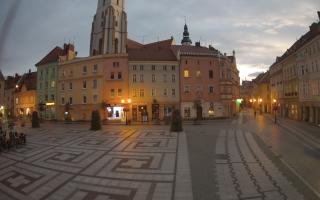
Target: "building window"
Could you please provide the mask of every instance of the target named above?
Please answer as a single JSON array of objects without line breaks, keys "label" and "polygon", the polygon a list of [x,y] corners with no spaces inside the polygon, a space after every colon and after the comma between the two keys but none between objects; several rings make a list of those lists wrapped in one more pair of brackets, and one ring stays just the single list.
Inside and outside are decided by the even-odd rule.
[{"label": "building window", "polygon": [[40,83],[39,86],[40,90],[42,90],[42,83]]},{"label": "building window", "polygon": [[190,93],[190,86],[186,86],[188,85],[184,86],[184,93]]},{"label": "building window", "polygon": [[190,118],[191,116],[191,109],[189,107],[185,107],[187,108],[184,108],[184,117],[186,118]]},{"label": "building window", "polygon": [[214,93],[214,87],[213,86],[209,86],[209,93],[212,94]]},{"label": "building window", "polygon": [[132,95],[133,97],[137,97],[137,90],[135,89],[132,90]]},{"label": "building window", "polygon": [[196,77],[198,78],[201,77],[201,71],[199,69],[196,73]]},{"label": "building window", "polygon": [[96,103],[98,102],[98,95],[94,95],[93,98],[93,102]]},{"label": "building window", "polygon": [[52,81],[51,83],[51,87],[54,88],[55,88],[55,81]]},{"label": "building window", "polygon": [[48,85],[48,81],[46,81],[45,83],[45,87],[47,90],[49,83]]},{"label": "building window", "polygon": [[172,96],[175,96],[176,94],[176,90],[174,89],[172,89]]},{"label": "building window", "polygon": [[72,90],[73,88],[73,84],[71,83],[69,83],[69,90]]},{"label": "building window", "polygon": [[87,97],[85,96],[83,96],[83,104],[87,104]]},{"label": "building window", "polygon": [[83,66],[83,74],[86,74],[87,72],[87,66]]},{"label": "building window", "polygon": [[122,72],[118,72],[118,79],[121,80],[122,78]]},{"label": "building window", "polygon": [[94,73],[97,73],[98,71],[98,65],[94,65],[93,70]]},{"label": "building window", "polygon": [[165,64],[163,67],[164,72],[165,71],[167,71],[167,66]]},{"label": "building window", "polygon": [[153,88],[152,91],[152,96],[155,97],[156,95],[156,89]]},{"label": "building window", "polygon": [[176,79],[174,73],[172,76],[172,82],[174,83]]},{"label": "building window", "polygon": [[140,97],[144,97],[144,89],[140,89]]},{"label": "building window", "polygon": [[175,67],[176,68],[173,64],[172,69],[172,71],[175,71]]},{"label": "building window", "polygon": [[61,90],[64,91],[65,89],[65,84],[63,82],[61,85]]},{"label": "building window", "polygon": [[45,95],[45,101],[48,101],[48,95]]},{"label": "building window", "polygon": [[83,89],[86,89],[87,87],[87,82],[85,81],[83,81]]},{"label": "building window", "polygon": [[51,95],[51,100],[54,101],[55,101],[55,96],[53,95]]},{"label": "building window", "polygon": [[111,89],[110,91],[110,95],[111,97],[115,97],[115,89]]},{"label": "building window", "polygon": [[189,70],[184,70],[184,78],[189,78],[190,77]]},{"label": "building window", "polygon": [[136,71],[137,70],[137,66],[135,65],[133,65],[132,69],[133,67],[133,71]]},{"label": "building window", "polygon": [[97,80],[93,80],[93,89],[97,89]]},{"label": "building window", "polygon": [[213,70],[209,70],[209,79],[213,79]]},{"label": "building window", "polygon": [[154,65],[152,65],[152,71],[155,71],[156,70],[156,66]]},{"label": "building window", "polygon": [[167,89],[164,89],[163,95],[166,96],[167,96]]},{"label": "building window", "polygon": [[118,89],[118,97],[121,97],[122,95],[122,89]]},{"label": "building window", "polygon": [[142,65],[140,65],[140,71],[143,71],[144,70],[144,66]]},{"label": "building window", "polygon": [[61,104],[64,105],[65,103],[65,98],[63,96],[61,99]]},{"label": "building window", "polygon": [[73,103],[73,98],[71,96],[69,99],[69,104],[72,105]]},{"label": "building window", "polygon": [[110,79],[113,80],[115,79],[115,73],[113,72],[111,72]]},{"label": "building window", "polygon": [[113,62],[113,67],[115,68],[119,68],[120,64],[119,62]]},{"label": "building window", "polygon": [[142,73],[140,76],[140,82],[143,83],[144,81],[144,75]]},{"label": "building window", "polygon": [[154,73],[152,76],[152,81],[153,83],[156,82],[156,75]]},{"label": "building window", "polygon": [[167,82],[167,75],[165,73],[163,76],[163,82]]},{"label": "building window", "polygon": [[136,83],[137,82],[137,78],[135,73],[133,76],[133,83]]}]

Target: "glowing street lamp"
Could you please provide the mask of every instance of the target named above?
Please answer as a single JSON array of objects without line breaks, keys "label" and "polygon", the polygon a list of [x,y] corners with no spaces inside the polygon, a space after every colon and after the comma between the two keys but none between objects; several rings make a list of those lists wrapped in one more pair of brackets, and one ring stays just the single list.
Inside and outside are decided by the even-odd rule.
[{"label": "glowing street lamp", "polygon": [[273,103],[274,117],[274,123],[277,124],[277,113],[278,107],[277,100],[275,99],[273,99]]}]

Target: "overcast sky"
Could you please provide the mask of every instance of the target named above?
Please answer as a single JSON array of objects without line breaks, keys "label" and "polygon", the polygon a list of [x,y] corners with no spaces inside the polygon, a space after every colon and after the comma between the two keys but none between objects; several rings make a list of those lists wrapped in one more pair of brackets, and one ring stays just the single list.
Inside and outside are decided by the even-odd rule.
[{"label": "overcast sky", "polygon": [[[248,75],[266,70],[274,62],[275,58],[283,53],[303,34],[307,32],[312,22],[318,21],[317,10],[320,10],[320,0],[230,0],[226,1],[216,0],[126,0],[126,10],[128,14],[128,31],[129,37],[140,42],[150,42],[174,37],[177,43],[181,42],[184,23],[184,16],[186,16],[192,41],[200,41],[204,45],[211,44],[222,52],[231,54],[232,50],[236,51],[237,62],[240,73],[242,79],[252,79]],[[42,58],[53,48],[58,45],[62,46],[64,42],[74,41],[79,56],[88,56],[92,20],[96,10],[97,0],[5,0],[1,0],[0,13],[0,67],[5,75],[25,72],[29,69],[35,70],[34,64]],[[14,16],[14,10],[10,10],[11,6],[15,1],[20,3]],[[10,20],[5,23],[5,17],[10,14]]]}]

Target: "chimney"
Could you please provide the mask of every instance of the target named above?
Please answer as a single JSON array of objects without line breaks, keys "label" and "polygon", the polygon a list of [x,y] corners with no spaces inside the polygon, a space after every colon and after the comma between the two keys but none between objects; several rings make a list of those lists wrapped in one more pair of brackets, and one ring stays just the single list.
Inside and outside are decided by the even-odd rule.
[{"label": "chimney", "polygon": [[236,53],[234,49],[233,52],[233,57],[235,57]]}]

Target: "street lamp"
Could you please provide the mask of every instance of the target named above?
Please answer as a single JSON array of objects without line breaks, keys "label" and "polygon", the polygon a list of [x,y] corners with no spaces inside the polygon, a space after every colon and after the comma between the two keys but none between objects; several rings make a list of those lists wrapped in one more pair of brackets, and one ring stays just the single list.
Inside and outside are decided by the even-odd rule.
[{"label": "street lamp", "polygon": [[274,123],[277,124],[277,112],[278,108],[277,101],[276,99],[273,99],[273,104],[274,118]]}]

